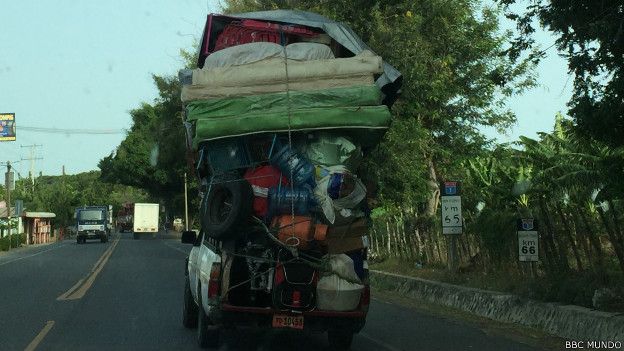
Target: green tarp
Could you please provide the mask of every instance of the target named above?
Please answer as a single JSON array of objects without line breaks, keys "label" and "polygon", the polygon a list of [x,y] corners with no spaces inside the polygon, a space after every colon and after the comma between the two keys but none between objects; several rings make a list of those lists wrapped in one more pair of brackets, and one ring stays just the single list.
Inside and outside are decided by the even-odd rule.
[{"label": "green tarp", "polygon": [[[294,131],[304,130],[346,128],[357,129],[385,129],[390,123],[390,112],[386,106],[380,105],[382,95],[377,85],[307,91],[295,91],[290,93],[290,128]],[[202,141],[226,137],[268,132],[278,132],[287,131],[289,127],[288,108],[288,95],[284,92],[231,98],[194,101],[187,105],[187,120],[195,125],[195,133],[193,143],[195,147]]]},{"label": "green tarp", "polygon": [[[376,106],[336,107],[296,109],[291,112],[290,127],[292,131],[345,128],[346,129],[386,129],[390,123],[391,115],[386,105]],[[288,130],[289,122],[288,114],[284,112],[257,112],[241,115],[218,118],[202,118],[200,114],[195,116],[195,135],[193,143],[194,148],[202,141],[225,137],[268,132],[282,132]]]},{"label": "green tarp", "polygon": [[[197,119],[202,119],[219,117],[234,116],[261,111],[265,113],[287,112],[288,108],[288,96],[286,92],[275,93],[228,98],[193,101],[187,104],[187,119],[191,121]],[[332,107],[365,106],[376,106],[381,104],[382,98],[381,90],[375,85],[369,86],[358,86],[318,90],[290,91],[291,110],[302,109]]]}]

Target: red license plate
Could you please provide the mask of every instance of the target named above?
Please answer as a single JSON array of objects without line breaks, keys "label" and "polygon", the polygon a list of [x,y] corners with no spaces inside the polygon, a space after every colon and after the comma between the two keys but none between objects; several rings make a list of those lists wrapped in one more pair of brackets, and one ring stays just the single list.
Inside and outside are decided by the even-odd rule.
[{"label": "red license plate", "polygon": [[272,326],[275,328],[284,328],[303,329],[304,325],[304,317],[302,316],[275,315],[274,315],[273,317]]}]

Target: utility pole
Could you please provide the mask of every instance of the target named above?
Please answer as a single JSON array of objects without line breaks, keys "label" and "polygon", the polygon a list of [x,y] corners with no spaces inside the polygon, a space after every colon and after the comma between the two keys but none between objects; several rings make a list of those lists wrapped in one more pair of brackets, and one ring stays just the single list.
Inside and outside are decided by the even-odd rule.
[{"label": "utility pole", "polygon": [[40,157],[35,157],[35,148],[38,147],[42,147],[42,145],[40,144],[33,144],[31,145],[20,145],[21,148],[30,148],[30,156],[27,158],[21,158],[21,160],[26,160],[30,161],[30,169],[29,174],[31,181],[32,191],[34,195],[34,168],[35,160],[40,160],[44,159]]},{"label": "utility pole", "polygon": [[189,230],[188,223],[188,208],[187,189],[187,174],[185,171],[184,176],[184,195],[185,215],[185,231],[187,231]]}]

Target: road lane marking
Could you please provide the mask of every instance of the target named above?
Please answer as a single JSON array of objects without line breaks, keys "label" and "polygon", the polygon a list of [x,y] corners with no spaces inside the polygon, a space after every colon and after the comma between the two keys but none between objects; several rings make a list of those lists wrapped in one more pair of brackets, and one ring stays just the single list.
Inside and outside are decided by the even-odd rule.
[{"label": "road lane marking", "polygon": [[25,349],[25,351],[31,351],[35,350],[50,330],[51,330],[55,323],[54,321],[47,321],[46,325],[43,328],[39,333],[30,343]]},{"label": "road lane marking", "polygon": [[400,351],[402,350],[395,347],[377,339],[372,337],[366,333],[359,332],[358,335],[363,337],[387,350],[392,351]]},{"label": "road lane marking", "polygon": [[61,244],[46,250],[40,251],[31,255],[21,257],[5,262],[0,263],[0,267],[1,266],[17,261],[32,257],[50,251],[63,247],[68,246],[65,244]]},{"label": "road lane marking", "polygon": [[189,251],[185,251],[179,248],[168,244],[169,243],[164,242],[165,245],[173,249],[181,252],[187,255],[191,252]]},{"label": "road lane marking", "polygon": [[64,293],[57,298],[58,301],[74,300],[82,298],[93,284],[98,275],[101,271],[111,256],[113,252],[119,241],[119,237],[117,237],[110,246],[102,255],[94,265],[91,271],[84,278],[80,279],[77,283]]}]

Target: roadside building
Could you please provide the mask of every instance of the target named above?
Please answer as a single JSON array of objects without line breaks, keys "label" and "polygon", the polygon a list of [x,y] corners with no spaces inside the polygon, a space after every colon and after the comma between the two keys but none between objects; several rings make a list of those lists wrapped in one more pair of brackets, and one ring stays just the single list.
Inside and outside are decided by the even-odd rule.
[{"label": "roadside building", "polygon": [[52,219],[56,217],[54,213],[44,212],[23,212],[22,220],[23,218],[24,231],[26,238],[28,244],[35,244],[46,243],[52,241],[52,225],[51,223]]}]

